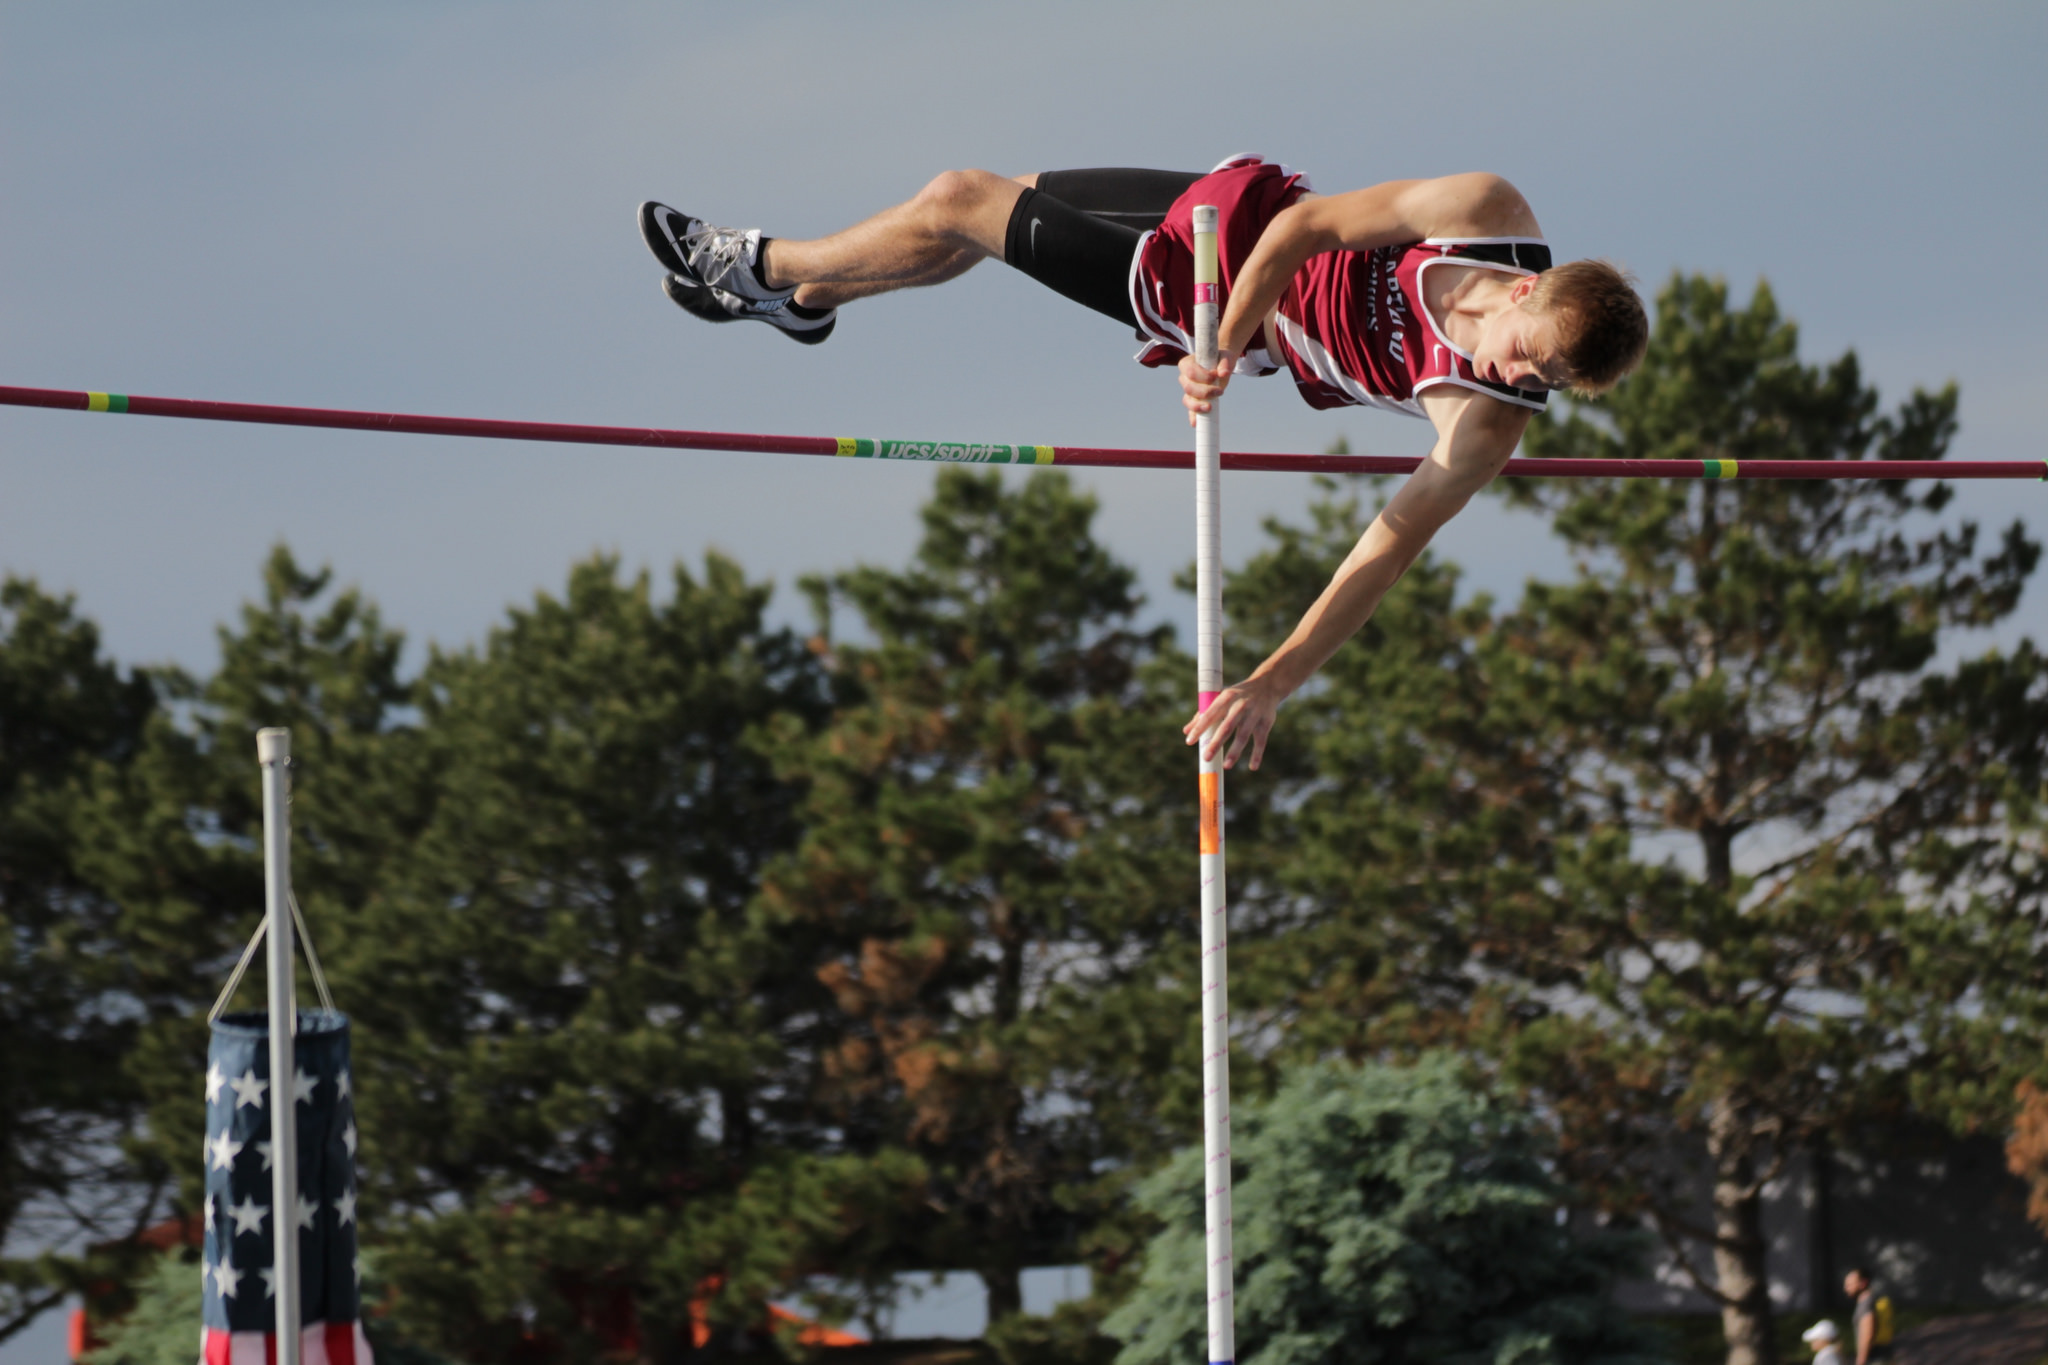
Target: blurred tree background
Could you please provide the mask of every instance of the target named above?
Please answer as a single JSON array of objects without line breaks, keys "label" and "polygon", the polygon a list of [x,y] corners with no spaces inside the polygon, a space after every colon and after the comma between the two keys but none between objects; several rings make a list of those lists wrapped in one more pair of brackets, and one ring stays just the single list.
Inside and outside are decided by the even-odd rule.
[{"label": "blurred tree background", "polygon": [[[593,558],[470,648],[432,651],[414,673],[376,607],[278,547],[207,677],[117,665],[77,606],[18,579],[0,587],[0,1156],[0,1340],[64,1297],[89,1289],[115,1361],[189,1352],[191,1291],[134,1234],[197,1207],[205,1014],[261,905],[254,729],[292,727],[297,889],[355,1036],[364,1237],[380,1346],[395,1359],[539,1362],[812,1353],[767,1308],[803,1297],[836,1316],[874,1308],[903,1270],[971,1272],[989,1290],[988,1351],[1007,1362],[1179,1358],[1199,1317],[1198,1087],[1186,658],[1093,530],[1094,503],[1055,471],[1017,479],[945,469],[908,562],[808,579],[813,630],[768,625],[769,587],[718,556],[657,581]],[[1230,783],[1244,1361],[1376,1360],[1652,1360],[1662,1348],[1611,1312],[1610,1290],[1645,1244],[1661,1242],[1720,1313],[1728,1365],[1778,1359],[1761,1221],[1764,1187],[1803,1151],[1900,1115],[2012,1140],[2012,1168],[2048,1190],[2043,815],[2048,679],[2033,643],[1991,650],[1973,633],[2011,621],[2040,553],[2019,522],[1991,533],[1949,517],[1941,483],[1578,481],[1499,490],[1547,515],[1577,568],[1506,603],[1462,591],[1456,566],[1426,555],[1357,640],[1283,711],[1265,769]],[[1739,304],[1714,280],[1672,280],[1644,368],[1601,402],[1565,403],[1531,429],[1525,453],[1649,458],[1938,459],[1955,431],[1954,388],[1883,407],[1849,356],[1809,365],[1766,289]],[[1230,669],[1241,675],[1289,629],[1369,518],[1376,486],[1325,484],[1301,523],[1276,523],[1228,583]],[[1093,1292],[1047,1319],[1022,1312],[1025,1266],[1086,1263]]]}]

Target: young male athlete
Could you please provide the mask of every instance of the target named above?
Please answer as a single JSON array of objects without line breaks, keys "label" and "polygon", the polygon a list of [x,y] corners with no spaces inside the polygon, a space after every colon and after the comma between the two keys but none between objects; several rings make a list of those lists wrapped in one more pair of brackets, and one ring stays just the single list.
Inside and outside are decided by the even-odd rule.
[{"label": "young male athlete", "polygon": [[[1230,159],[1208,174],[1125,169],[1058,171],[1007,179],[985,171],[945,172],[909,201],[827,238],[803,241],[717,227],[655,202],[640,207],[642,236],[668,273],[663,289],[682,308],[707,321],[760,320],[812,345],[831,335],[839,306],[869,295],[952,280],[986,258],[999,258],[1071,299],[1137,329],[1144,365],[1176,363],[1190,421],[1223,394],[1234,375],[1288,371],[1311,406],[1367,405],[1427,418],[1438,434],[1430,455],[1379,513],[1288,639],[1245,680],[1224,690],[1183,728],[1188,741],[1258,768],[1278,706],[1360,628],[1438,530],[1499,472],[1551,388],[1601,393],[1641,359],[1648,321],[1628,278],[1603,261],[1554,266],[1530,206],[1507,180],[1483,172],[1387,183],[1324,197],[1286,167],[1251,156]],[[1192,360],[1193,280],[1192,207],[1219,207],[1218,259],[1226,297],[1214,370]]]}]

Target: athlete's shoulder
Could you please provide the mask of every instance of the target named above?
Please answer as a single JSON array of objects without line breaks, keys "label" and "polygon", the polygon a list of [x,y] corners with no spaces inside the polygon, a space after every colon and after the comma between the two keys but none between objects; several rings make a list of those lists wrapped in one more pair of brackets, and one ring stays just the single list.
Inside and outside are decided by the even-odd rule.
[{"label": "athlete's shoulder", "polygon": [[1541,237],[1541,228],[1526,197],[1507,177],[1491,172],[1464,172],[1413,183],[1409,193],[1414,199],[1416,215],[1432,224],[1427,237],[1444,238],[1498,237]]}]

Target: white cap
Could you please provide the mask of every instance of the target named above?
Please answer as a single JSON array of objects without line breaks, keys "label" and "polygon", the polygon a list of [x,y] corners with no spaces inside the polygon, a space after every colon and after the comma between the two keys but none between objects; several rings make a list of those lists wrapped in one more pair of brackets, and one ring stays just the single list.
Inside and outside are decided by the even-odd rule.
[{"label": "white cap", "polygon": [[1802,1334],[1802,1341],[1810,1343],[1836,1341],[1840,1335],[1834,1321],[1825,1319],[1818,1322]]}]

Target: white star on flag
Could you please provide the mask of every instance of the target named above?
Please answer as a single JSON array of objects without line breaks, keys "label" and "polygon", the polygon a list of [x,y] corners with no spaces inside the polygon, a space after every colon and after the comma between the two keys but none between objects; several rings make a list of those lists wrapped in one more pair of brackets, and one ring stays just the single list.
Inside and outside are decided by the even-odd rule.
[{"label": "white star on flag", "polygon": [[351,1158],[356,1154],[358,1135],[356,1127],[351,1120],[344,1128],[343,1137],[346,1149]]},{"label": "white star on flag", "polygon": [[220,1091],[226,1080],[217,1063],[211,1063],[206,1076],[206,1100],[208,1104],[218,1101]]},{"label": "white star on flag", "polygon": [[239,1280],[243,1277],[243,1273],[235,1270],[229,1262],[225,1259],[214,1267],[215,1277],[224,1298],[236,1298]]},{"label": "white star on flag", "polygon": [[301,1229],[313,1230],[319,1207],[318,1201],[309,1201],[302,1192],[295,1197],[297,1224]]},{"label": "white star on flag", "polygon": [[343,1068],[336,1077],[337,1095],[338,1100],[348,1098],[351,1094],[351,1072]]},{"label": "white star on flag", "polygon": [[268,1087],[268,1082],[257,1078],[253,1069],[244,1072],[242,1076],[228,1083],[236,1096],[235,1107],[252,1106],[260,1109],[263,1105],[263,1096]]},{"label": "white star on flag", "polygon": [[338,1224],[348,1224],[355,1221],[356,1194],[351,1190],[344,1192],[332,1205],[338,1213]]},{"label": "white star on flag", "polygon": [[201,1263],[202,1279],[202,1292],[213,1277],[214,1269],[212,1264],[202,1259]]},{"label": "white star on flag", "polygon": [[272,1167],[272,1143],[268,1141],[259,1141],[254,1145],[262,1157],[262,1168],[269,1171]]},{"label": "white star on flag", "polygon": [[256,1203],[252,1196],[245,1195],[241,1202],[230,1207],[228,1211],[235,1224],[235,1235],[239,1236],[245,1233],[260,1233],[263,1221],[268,1215],[268,1207]]},{"label": "white star on flag", "polygon": [[223,1128],[217,1137],[207,1145],[211,1160],[210,1169],[226,1169],[231,1170],[236,1157],[243,1148],[244,1144],[232,1140],[228,1129]]},{"label": "white star on flag", "polygon": [[274,1267],[265,1267],[257,1271],[263,1283],[265,1298],[275,1298],[275,1293],[274,1285],[275,1275]]},{"label": "white star on flag", "polygon": [[294,1103],[311,1103],[314,1091],[318,1082],[317,1078],[309,1074],[302,1069],[296,1068],[293,1083]]},{"label": "white star on flag", "polygon": [[212,1231],[215,1225],[215,1203],[213,1197],[209,1196],[204,1200],[204,1227],[206,1231]]},{"label": "white star on flag", "polygon": [[363,1274],[361,1256],[358,1254],[352,1259],[352,1266],[355,1283],[360,1286]]}]

